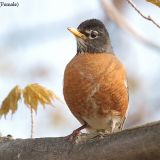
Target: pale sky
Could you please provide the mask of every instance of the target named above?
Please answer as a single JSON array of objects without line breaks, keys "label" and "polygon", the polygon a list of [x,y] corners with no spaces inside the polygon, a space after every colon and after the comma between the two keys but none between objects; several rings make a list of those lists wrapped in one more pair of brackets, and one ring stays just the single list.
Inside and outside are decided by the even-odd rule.
[{"label": "pale sky", "polygon": [[[57,95],[63,99],[62,86],[63,88],[63,73],[66,65],[75,54],[76,50],[76,43],[74,37],[67,31],[67,27],[71,26],[76,27],[84,20],[91,18],[99,18],[104,20],[102,9],[100,7],[98,0],[33,0],[19,0],[19,8],[0,8],[0,19],[1,23],[0,36],[0,55],[1,61],[0,68],[2,68],[0,71],[0,102],[4,98],[13,87],[17,84],[23,87],[30,83],[39,83],[55,91]],[[126,47],[121,49],[127,57],[126,56],[127,61],[123,60],[124,56],[119,53],[119,42],[116,41],[116,35],[114,35],[114,26],[109,29],[111,38],[113,41],[114,49],[120,59],[125,63],[126,67],[131,65],[130,74],[137,74],[140,80],[145,80],[140,84],[144,91],[139,94],[143,97],[143,94],[147,94],[148,98],[152,93],[151,88],[153,84],[152,78],[154,78],[159,74],[160,64],[160,55],[136,41],[132,36],[126,40],[127,33],[121,30],[118,36],[120,36]],[[35,137],[56,136],[63,136],[70,133],[80,125],[79,123],[72,115],[65,104],[58,102],[56,104],[57,108],[52,108],[48,106],[45,112],[40,106],[36,119],[36,128]],[[20,101],[18,112],[12,117],[9,115],[5,121],[4,117],[0,119],[0,132],[4,135],[11,134],[15,137],[26,138],[30,136],[30,113],[28,108],[26,108]],[[128,13],[126,18],[135,26],[147,36],[156,41],[159,41],[160,33],[158,29],[144,20],[129,9],[125,11]],[[48,77],[30,77],[30,69],[36,66],[47,66],[50,70],[52,76]],[[64,116],[65,125],[52,126],[48,117],[56,109],[60,110]],[[145,6],[139,5],[143,8],[147,8],[148,14],[151,14],[154,7],[149,9],[148,5]],[[149,118],[147,121],[159,119],[160,117],[159,113],[153,117]],[[153,15],[157,18],[159,13],[156,8]],[[8,67],[7,70],[3,71],[3,67]],[[130,101],[134,102],[134,98]]]}]

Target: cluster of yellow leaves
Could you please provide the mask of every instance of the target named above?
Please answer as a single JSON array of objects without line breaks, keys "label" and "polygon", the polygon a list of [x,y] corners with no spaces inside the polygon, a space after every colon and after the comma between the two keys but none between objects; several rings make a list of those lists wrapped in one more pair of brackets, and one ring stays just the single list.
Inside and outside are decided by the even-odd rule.
[{"label": "cluster of yellow leaves", "polygon": [[145,0],[151,3],[156,5],[156,6],[160,7],[160,0]]},{"label": "cluster of yellow leaves", "polygon": [[15,86],[10,92],[7,97],[3,100],[0,110],[0,116],[3,116],[3,114],[6,118],[6,116],[11,110],[12,114],[17,110],[18,104],[19,99],[23,96],[24,100],[24,103],[29,107],[35,111],[37,111],[37,108],[39,103],[43,105],[45,108],[45,105],[53,105],[52,103],[55,99],[59,99],[58,98],[51,90],[49,90],[42,86],[38,84],[28,84],[24,89],[20,89],[20,87],[19,86]]},{"label": "cluster of yellow leaves", "polygon": [[15,86],[10,92],[3,102],[2,101],[2,105],[0,109],[0,116],[4,115],[5,117],[10,110],[11,110],[12,114],[17,110],[18,102],[19,98],[20,100],[21,94],[21,90],[19,86]]}]

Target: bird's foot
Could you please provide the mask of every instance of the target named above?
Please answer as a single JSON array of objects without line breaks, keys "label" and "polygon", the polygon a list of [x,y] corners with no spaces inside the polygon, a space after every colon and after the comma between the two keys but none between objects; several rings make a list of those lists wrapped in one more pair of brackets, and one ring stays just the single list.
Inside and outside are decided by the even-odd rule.
[{"label": "bird's foot", "polygon": [[87,127],[87,124],[85,124],[75,130],[69,135],[64,138],[67,140],[72,141],[76,139],[80,133],[81,130]]},{"label": "bird's foot", "polygon": [[80,131],[74,130],[71,134],[65,137],[65,141],[66,140],[72,141],[76,139],[76,138],[80,133]]},{"label": "bird's foot", "polygon": [[85,142],[89,140],[91,141],[97,139],[102,139],[109,134],[111,133],[107,132],[91,132],[89,133],[82,133],[77,136],[75,141],[76,143]]},{"label": "bird's foot", "polygon": [[82,133],[78,135],[75,141],[76,143],[85,142],[89,140],[94,140],[95,137],[97,137],[97,133]]},{"label": "bird's foot", "polygon": [[93,133],[90,133],[93,135],[91,139],[96,139],[97,138],[102,139],[106,136],[110,134],[111,134],[111,132],[104,130],[99,130]]}]

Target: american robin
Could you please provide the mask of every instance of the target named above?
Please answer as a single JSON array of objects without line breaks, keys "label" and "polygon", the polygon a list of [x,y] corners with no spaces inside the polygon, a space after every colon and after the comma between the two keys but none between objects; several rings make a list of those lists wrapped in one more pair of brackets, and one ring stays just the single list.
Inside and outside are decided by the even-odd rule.
[{"label": "american robin", "polygon": [[128,105],[128,90],[127,85],[125,68],[119,60],[115,55],[112,48],[110,39],[107,31],[104,25],[100,20],[95,19],[91,19],[83,22],[79,25],[77,29],[73,28],[67,28],[75,37],[77,42],[77,53],[73,58],[67,65],[64,74],[64,85],[63,89],[64,95],[65,100],[69,108],[73,114],[79,121],[83,125],[74,131],[71,135],[77,134],[81,130],[85,128],[92,132],[99,132],[110,133],[120,131],[126,118],[126,116]]}]

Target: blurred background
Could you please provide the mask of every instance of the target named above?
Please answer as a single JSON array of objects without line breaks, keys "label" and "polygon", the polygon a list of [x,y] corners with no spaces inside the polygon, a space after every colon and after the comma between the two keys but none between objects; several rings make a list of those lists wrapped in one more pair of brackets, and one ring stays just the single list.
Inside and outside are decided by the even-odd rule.
[{"label": "blurred background", "polygon": [[[84,20],[92,18],[98,18],[104,22],[110,34],[114,51],[125,66],[127,70],[130,93],[130,97],[129,112],[127,120],[124,128],[128,128],[142,124],[160,119],[160,48],[155,48],[140,42],[132,35],[123,30],[117,25],[115,21],[110,19],[100,0],[25,0],[18,0],[19,7],[0,7],[0,103],[4,99],[12,88],[18,83],[22,88],[31,83],[38,83],[52,90],[63,100],[63,73],[66,65],[76,52],[76,42],[73,36],[67,30],[68,26],[76,27]],[[75,129],[80,126],[79,122],[73,117],[65,103],[55,101],[55,107],[47,106],[45,111],[41,105],[37,112],[35,126],[35,137],[62,136],[68,135]],[[127,21],[132,27],[136,29],[150,40],[160,44],[160,30],[150,22],[145,20],[124,0],[112,0],[113,4],[117,10]],[[2,135],[12,134],[14,137],[25,138],[30,137],[30,110],[20,101],[18,111],[12,116],[9,114],[5,120],[2,116],[0,120],[0,131]],[[146,15],[150,15],[160,22],[160,9],[144,0],[134,0],[137,5]],[[9,0],[5,2],[13,2]]]}]

